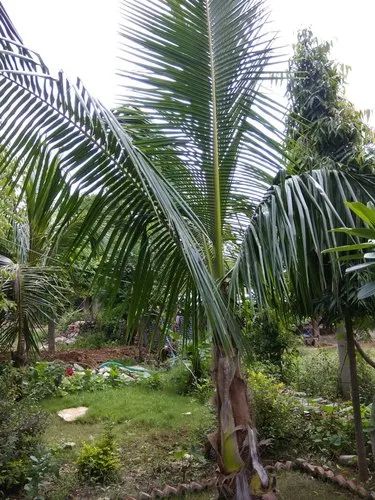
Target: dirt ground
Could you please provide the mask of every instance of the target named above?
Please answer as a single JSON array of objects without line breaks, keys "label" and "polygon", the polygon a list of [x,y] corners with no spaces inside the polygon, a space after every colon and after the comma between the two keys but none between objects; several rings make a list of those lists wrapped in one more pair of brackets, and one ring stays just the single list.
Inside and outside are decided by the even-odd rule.
[{"label": "dirt ground", "polygon": [[42,360],[50,361],[55,360],[60,360],[66,363],[77,363],[85,367],[94,368],[106,361],[111,360],[123,360],[129,358],[137,362],[142,361],[146,361],[150,359],[149,353],[147,349],[139,350],[138,346],[125,346],[123,347],[117,347],[94,349],[71,349],[64,351],[58,351],[54,354],[50,354],[47,352],[41,352],[40,356]]}]

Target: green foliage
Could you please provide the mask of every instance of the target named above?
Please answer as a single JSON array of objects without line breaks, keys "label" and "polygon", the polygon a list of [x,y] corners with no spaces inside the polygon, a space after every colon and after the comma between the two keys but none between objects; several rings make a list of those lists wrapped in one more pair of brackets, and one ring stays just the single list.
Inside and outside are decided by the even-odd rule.
[{"label": "green foliage", "polygon": [[57,476],[59,471],[58,467],[58,463],[53,453],[49,451],[43,450],[35,455],[30,455],[31,466],[28,471],[27,481],[23,488],[26,492],[26,497],[31,499],[42,498],[41,494],[43,487],[43,483],[46,479],[51,480],[51,477]]},{"label": "green foliage", "polygon": [[256,425],[261,439],[271,440],[268,450],[275,454],[286,452],[293,454],[298,452],[305,436],[305,424],[302,417],[303,412],[302,405],[285,390],[285,386],[274,378],[261,372],[249,371],[249,385],[254,403]]},{"label": "green foliage", "polygon": [[[375,208],[371,206],[366,206],[362,203],[356,203],[347,203],[347,206],[356,214],[359,219],[366,227],[358,227],[336,229],[336,232],[347,234],[349,236],[355,236],[365,240],[365,242],[337,247],[327,250],[327,253],[332,252],[340,252],[341,260],[348,260],[348,254],[352,260],[363,260],[364,262],[345,269],[347,273],[360,273],[362,282],[358,290],[358,300],[367,299],[375,295],[375,284],[374,277],[375,255],[374,251],[375,245]],[[341,255],[344,251],[344,256]]]},{"label": "green foliage", "polygon": [[[279,458],[283,456],[295,457],[302,452],[305,457],[309,455],[331,459],[337,458],[341,454],[355,454],[355,441],[353,415],[351,403],[333,403],[322,398],[310,399],[290,390],[282,383],[271,376],[261,372],[249,371],[249,383],[255,403],[255,414],[257,426],[261,440],[269,440],[267,449],[270,454]],[[365,428],[370,428],[370,408],[362,405],[362,416]]]},{"label": "green foliage", "polygon": [[65,371],[64,364],[57,362],[37,362],[32,365],[19,369],[14,367],[9,364],[0,365],[0,373],[2,377],[7,379],[7,383],[12,386],[12,390],[18,400],[25,399],[35,402],[55,394],[62,379]]},{"label": "green foliage", "polygon": [[120,456],[116,446],[115,438],[112,430],[108,430],[100,439],[93,443],[85,443],[79,453],[77,460],[78,473],[81,478],[90,482],[107,483],[113,482],[118,476],[120,465]]},{"label": "green foliage", "polygon": [[282,369],[282,360],[286,352],[292,352],[298,344],[299,340],[290,321],[277,316],[273,310],[267,309],[254,315],[248,314],[245,317],[245,333],[248,344],[247,348],[248,354],[248,359],[250,363],[259,362],[266,363],[270,363],[280,370]]},{"label": "green foliage", "polygon": [[84,391],[95,392],[99,390],[107,389],[110,387],[119,387],[133,381],[117,367],[111,367],[108,372],[101,374],[90,369],[86,369],[82,371],[77,371],[71,376],[67,376],[63,378],[57,392],[59,395],[64,396],[68,394],[72,394]]},{"label": "green foliage", "polygon": [[[309,397],[321,397],[334,400],[340,399],[339,374],[339,363],[337,350],[322,349],[318,351],[314,350],[301,356],[286,357],[283,372],[283,380],[297,391],[306,393]],[[361,401],[365,404],[370,404],[375,394],[375,370],[366,363],[361,357],[357,356],[358,380]]]},{"label": "green foliage", "polygon": [[344,74],[342,68],[330,58],[331,45],[327,42],[319,42],[310,30],[304,30],[298,32],[298,41],[294,48],[294,55],[289,64],[288,94],[290,106],[290,111],[287,122],[287,136],[286,147],[289,161],[288,166],[289,172],[294,174],[324,167],[339,169],[351,168],[371,172],[375,165],[375,157],[372,151],[368,146],[373,140],[373,135],[369,127],[364,124],[362,116],[343,96]]},{"label": "green foliage", "polygon": [[68,330],[69,325],[77,321],[82,321],[88,319],[86,315],[83,311],[75,309],[70,309],[65,311],[60,315],[58,320],[56,324],[56,331],[59,333],[64,333]]},{"label": "green foliage", "polygon": [[47,416],[44,412],[32,405],[25,399],[19,399],[18,387],[14,385],[14,375],[5,369],[0,376],[0,413],[1,417],[0,422],[0,492],[7,494],[19,489],[25,485],[34,474],[35,457],[45,453],[40,444],[40,437],[47,424]]},{"label": "green foliage", "polygon": [[73,349],[79,348],[98,349],[104,347],[108,347],[120,345],[124,343],[124,339],[114,338],[114,336],[107,333],[100,329],[99,325],[93,329],[79,334],[75,342],[71,345]]}]

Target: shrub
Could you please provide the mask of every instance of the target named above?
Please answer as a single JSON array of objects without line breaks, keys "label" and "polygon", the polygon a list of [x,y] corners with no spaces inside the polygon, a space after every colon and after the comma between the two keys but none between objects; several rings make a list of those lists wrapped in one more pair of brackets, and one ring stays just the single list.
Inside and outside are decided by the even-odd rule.
[{"label": "shrub", "polygon": [[110,338],[105,332],[95,327],[93,330],[81,333],[79,335],[73,345],[75,350],[77,348],[98,349],[104,347],[109,347],[119,345],[119,340],[114,338]]},{"label": "shrub", "polygon": [[47,419],[46,414],[33,406],[26,398],[20,400],[19,387],[14,382],[14,372],[8,369],[4,369],[0,377],[0,416],[0,490],[5,494],[16,491],[24,486],[33,473],[33,457],[43,454],[44,450],[39,444],[42,432],[46,425]]},{"label": "shrub", "polygon": [[283,376],[283,380],[289,385],[299,392],[305,392],[308,396],[335,399],[339,396],[338,375],[338,361],[336,356],[331,352],[327,350],[317,350],[313,349],[311,354],[300,355],[288,358],[284,365]]},{"label": "shrub", "polygon": [[[355,441],[353,415],[352,407],[348,402],[334,403],[321,399],[309,399],[291,391],[273,377],[261,372],[249,371],[249,380],[255,404],[255,410],[256,424],[261,440],[271,440],[268,451],[272,456],[295,456],[301,452],[305,458],[309,455],[334,459],[341,454],[355,454]],[[362,405],[362,416],[365,429],[371,429],[370,407]]]},{"label": "shrub", "polygon": [[65,368],[63,364],[58,362],[38,362],[27,368],[23,383],[28,389],[28,396],[35,400],[39,400],[54,395],[56,392],[65,372]]},{"label": "shrub", "polygon": [[78,475],[85,480],[92,482],[103,483],[108,483],[114,481],[118,475],[120,467],[120,459],[118,451],[116,447],[114,436],[112,430],[108,430],[103,436],[102,438],[92,444],[90,443],[85,443],[82,448],[77,459]]},{"label": "shrub", "polygon": [[303,419],[303,407],[300,402],[287,393],[284,385],[273,377],[260,372],[249,371],[249,383],[254,402],[256,426],[261,440],[270,440],[269,446],[268,450],[273,454],[278,454],[284,452],[291,454],[297,452],[301,445],[303,437],[306,431]]},{"label": "shrub", "polygon": [[[284,382],[298,391],[303,392],[312,397],[321,397],[333,400],[340,399],[339,378],[339,366],[338,355],[336,349],[332,350],[325,349],[321,350],[312,349],[312,351],[303,355],[286,358],[282,373]],[[358,378],[361,401],[365,404],[370,404],[375,394],[375,370],[371,367],[361,358],[357,356],[358,370]]]},{"label": "shrub", "polygon": [[300,340],[295,332],[292,324],[289,319],[282,319],[276,316],[275,312],[271,310],[263,311],[253,316],[250,311],[246,312],[246,307],[244,311],[245,330],[247,341],[248,361],[251,365],[255,362],[260,362],[275,365],[280,372],[282,365],[282,360],[285,353],[294,351],[300,342]]}]

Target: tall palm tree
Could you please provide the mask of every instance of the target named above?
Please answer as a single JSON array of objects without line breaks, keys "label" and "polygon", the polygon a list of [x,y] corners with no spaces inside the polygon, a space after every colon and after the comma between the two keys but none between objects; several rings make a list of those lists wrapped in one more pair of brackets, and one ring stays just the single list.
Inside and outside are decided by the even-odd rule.
[{"label": "tall palm tree", "polygon": [[[17,341],[17,348],[13,356],[17,364],[25,364],[29,350],[38,350],[40,330],[44,330],[44,326],[48,321],[50,332],[56,309],[62,306],[68,293],[67,282],[67,274],[62,261],[58,256],[61,238],[56,216],[60,211],[64,211],[64,194],[69,187],[61,176],[57,161],[50,162],[49,154],[43,154],[34,162],[32,174],[16,184],[14,192],[18,194],[18,201],[14,205],[14,210],[8,213],[8,230],[0,240],[2,277],[0,289],[10,301],[13,306],[2,312],[0,320],[0,345],[10,347]],[[68,234],[71,225],[65,225],[63,237]],[[1,190],[1,196],[7,193]]]},{"label": "tall palm tree", "polygon": [[[353,337],[353,318],[371,312],[371,306],[357,299],[357,281],[345,274],[343,265],[334,253],[324,253],[328,249],[334,247],[348,248],[349,243],[358,243],[356,233],[333,232],[339,226],[352,227],[356,225],[361,226],[360,221],[355,219],[345,201],[375,201],[375,176],[371,174],[360,174],[355,172],[320,169],[298,175],[280,176],[279,181],[270,190],[264,201],[259,206],[247,230],[241,251],[232,275],[232,285],[234,292],[238,292],[238,285],[245,283],[248,291],[256,296],[259,305],[276,307],[278,312],[296,305],[301,316],[315,317],[319,313],[334,320],[345,321],[346,333],[349,342]],[[368,475],[361,421],[359,398],[357,389],[355,355],[351,361],[351,391],[355,420],[360,477],[365,480]],[[350,255],[346,258],[351,260],[354,256]]]},{"label": "tall palm tree", "polygon": [[[115,285],[133,250],[138,249],[128,327],[133,329],[147,305],[147,293],[155,284],[155,276],[163,276],[165,318],[170,317],[179,298],[185,295],[191,313],[204,312],[212,332],[214,347],[214,376],[217,392],[218,432],[212,439],[223,478],[220,492],[227,498],[245,499],[260,495],[269,487],[268,478],[258,458],[254,425],[249,406],[246,382],[241,374],[239,356],[242,336],[233,311],[228,305],[225,258],[225,227],[239,201],[243,203],[243,194],[257,201],[279,167],[277,132],[270,123],[280,109],[261,89],[260,82],[270,77],[270,64],[277,63],[271,47],[272,37],[262,31],[268,15],[260,0],[152,0],[138,2],[126,0],[122,3],[125,18],[121,31],[125,38],[124,58],[129,59],[135,71],[120,71],[127,87],[121,105],[125,119],[120,121],[87,92],[80,81],[73,85],[62,73],[52,76],[39,56],[25,48],[2,7],[0,11],[0,108],[2,123],[0,135],[7,166],[15,159],[22,161],[21,174],[30,174],[41,139],[51,155],[59,156],[59,168],[70,184],[70,192],[64,192],[65,204],[58,221],[63,225],[89,192],[98,194],[88,210],[75,247],[84,246],[94,230],[103,238],[109,232],[102,262],[109,262]],[[70,202],[72,192],[77,196]]]}]

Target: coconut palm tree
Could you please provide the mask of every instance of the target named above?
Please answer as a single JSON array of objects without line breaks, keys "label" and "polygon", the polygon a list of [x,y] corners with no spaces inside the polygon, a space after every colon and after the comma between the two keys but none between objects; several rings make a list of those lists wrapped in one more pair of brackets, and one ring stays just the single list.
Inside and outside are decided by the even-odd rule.
[{"label": "coconut palm tree", "polygon": [[[171,317],[177,301],[184,294],[193,314],[204,311],[212,332],[214,347],[214,377],[217,389],[218,433],[212,440],[223,477],[221,491],[226,497],[250,498],[250,489],[259,496],[268,486],[268,478],[258,459],[254,425],[249,407],[246,384],[240,372],[239,351],[241,344],[240,328],[226,298],[225,229],[239,199],[243,206],[243,194],[258,200],[279,166],[277,132],[268,120],[279,113],[279,107],[261,90],[260,83],[270,77],[270,65],[276,62],[271,46],[272,37],[263,31],[268,15],[260,0],[155,0],[139,2],[124,0],[122,5],[125,18],[121,31],[125,38],[124,59],[130,59],[129,71],[121,71],[126,88],[121,104],[125,120],[120,121],[98,101],[91,97],[80,81],[70,83],[62,73],[51,75],[40,57],[24,46],[2,7],[0,13],[0,108],[2,120],[0,139],[9,166],[14,158],[22,162],[21,173],[28,176],[41,140],[51,155],[59,156],[59,170],[69,181],[70,191],[64,193],[66,203],[58,218],[63,226],[88,193],[98,193],[88,212],[74,247],[84,247],[94,230],[103,238],[109,231],[102,263],[109,263],[115,287],[132,251],[138,249],[128,327],[133,329],[147,306],[148,291],[155,285],[155,276],[163,276],[164,317]],[[77,196],[70,202],[72,192]]]},{"label": "coconut palm tree", "polygon": [[[296,175],[279,177],[279,182],[272,187],[254,215],[245,236],[243,245],[232,276],[233,293],[238,293],[237,284],[246,283],[247,290],[257,298],[259,306],[273,306],[280,312],[291,307],[297,308],[301,316],[313,317],[319,314],[330,317],[334,321],[344,321],[349,344],[353,336],[353,318],[370,313],[373,305],[357,300],[358,281],[355,276],[345,275],[344,263],[338,260],[334,252],[323,252],[330,248],[337,247],[348,248],[351,242],[358,245],[357,234],[332,231],[339,226],[352,227],[361,224],[348,208],[346,201],[375,201],[375,175],[324,169]],[[356,435],[361,477],[365,479],[367,468],[362,430],[360,424],[360,408],[357,388],[355,358],[351,371],[351,393],[356,421]],[[348,261],[352,260],[354,256],[349,254]]]},{"label": "coconut palm tree", "polygon": [[[25,364],[29,350],[38,350],[40,332],[48,321],[50,333],[56,309],[65,304],[68,293],[67,274],[60,254],[63,248],[56,215],[60,210],[64,210],[64,194],[68,187],[61,175],[56,161],[50,162],[49,154],[41,154],[35,162],[30,176],[17,183],[13,192],[18,194],[18,200],[14,204],[13,211],[7,214],[8,229],[0,240],[2,277],[0,290],[10,301],[7,310],[2,311],[0,322],[0,345],[11,348],[17,341],[17,349],[13,355],[16,364]],[[64,228],[64,237],[68,235],[72,227],[71,223]],[[1,191],[2,196],[7,192]]]}]

